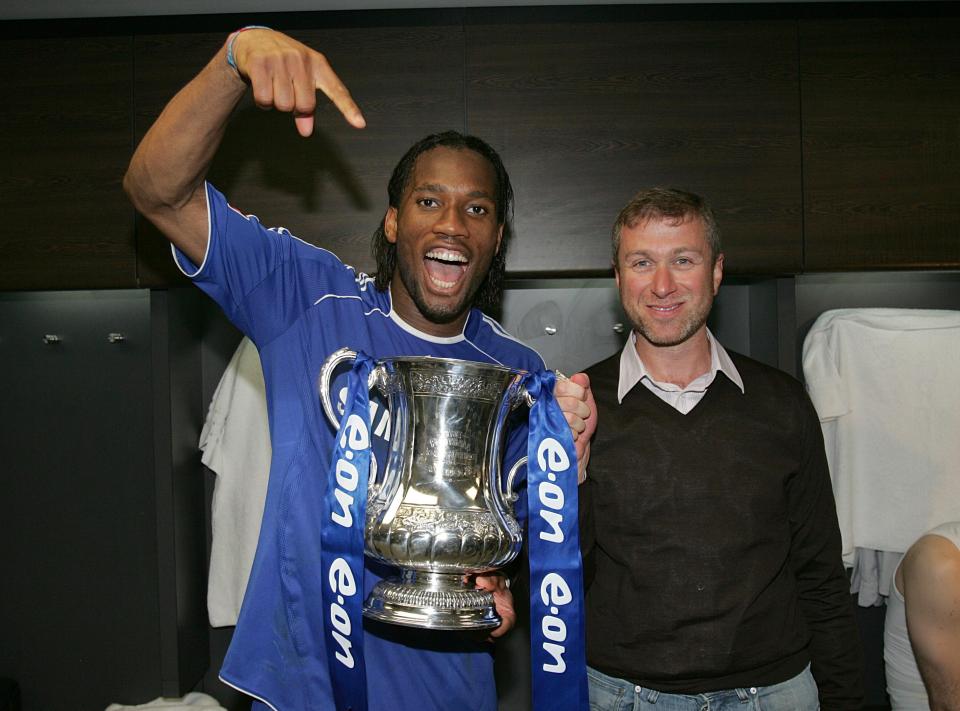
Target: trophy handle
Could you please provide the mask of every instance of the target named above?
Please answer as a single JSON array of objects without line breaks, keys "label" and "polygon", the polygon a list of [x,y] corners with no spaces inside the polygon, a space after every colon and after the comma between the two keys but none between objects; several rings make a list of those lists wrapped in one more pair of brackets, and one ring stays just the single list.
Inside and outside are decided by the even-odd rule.
[{"label": "trophy handle", "polygon": [[[330,386],[333,374],[337,366],[344,361],[356,359],[357,352],[348,348],[341,348],[331,354],[321,367],[319,378],[319,393],[324,412],[335,430],[339,430],[339,419],[330,398]],[[379,367],[375,367],[371,372],[368,381],[368,389],[372,390],[377,382]]]},{"label": "trophy handle", "polygon": [[[340,426],[339,419],[330,398],[330,387],[334,371],[339,364],[348,360],[352,361],[356,359],[357,352],[348,348],[341,348],[331,354],[322,365],[319,377],[319,394],[324,413],[337,432]],[[376,490],[377,483],[377,464],[375,455],[371,452],[368,486],[369,495],[373,495]],[[376,386],[381,369],[379,365],[372,369],[368,378],[368,390],[372,390]]]},{"label": "trophy handle", "polygon": [[525,465],[528,460],[528,456],[523,456],[511,467],[508,473],[506,481],[505,488],[501,493],[503,499],[511,505],[520,497],[513,490],[514,479],[521,466]]},{"label": "trophy handle", "polygon": [[[519,497],[517,494],[513,493],[513,486],[515,477],[521,466],[527,463],[529,457],[523,456],[511,467],[508,473],[505,485],[505,489],[500,491],[503,498],[512,505]],[[529,408],[533,407],[535,400],[525,388],[521,388],[521,392],[512,407],[517,408],[522,401]],[[557,380],[569,380],[560,370],[553,370]]]}]

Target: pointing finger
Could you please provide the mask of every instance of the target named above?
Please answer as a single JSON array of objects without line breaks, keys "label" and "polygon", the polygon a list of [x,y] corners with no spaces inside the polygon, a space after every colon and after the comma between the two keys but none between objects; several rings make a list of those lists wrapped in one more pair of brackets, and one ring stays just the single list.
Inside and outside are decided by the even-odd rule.
[{"label": "pointing finger", "polygon": [[365,119],[350,93],[323,56],[319,55],[318,60],[315,65],[314,76],[316,88],[320,89],[334,104],[350,124],[356,128],[364,128],[366,124]]}]

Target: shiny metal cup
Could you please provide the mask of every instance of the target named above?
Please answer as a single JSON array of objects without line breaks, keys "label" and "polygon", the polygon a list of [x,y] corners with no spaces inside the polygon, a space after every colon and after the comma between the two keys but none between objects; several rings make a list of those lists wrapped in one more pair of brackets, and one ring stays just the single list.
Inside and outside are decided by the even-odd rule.
[{"label": "shiny metal cup", "polygon": [[[501,463],[506,421],[511,410],[529,399],[521,383],[526,372],[484,363],[428,357],[398,357],[378,361],[367,384],[385,395],[390,415],[389,455],[380,472],[371,471],[366,512],[365,553],[402,570],[399,577],[380,580],[364,604],[364,615],[380,621],[423,628],[461,630],[493,628],[500,624],[491,593],[475,589],[466,579],[468,575],[492,571],[509,563],[520,551],[523,536],[512,511],[512,479],[524,458],[513,467],[502,487]],[[319,389],[325,413],[336,428],[338,421],[329,394],[331,376],[338,363],[356,358],[356,352],[343,349],[331,355],[321,369]]]}]

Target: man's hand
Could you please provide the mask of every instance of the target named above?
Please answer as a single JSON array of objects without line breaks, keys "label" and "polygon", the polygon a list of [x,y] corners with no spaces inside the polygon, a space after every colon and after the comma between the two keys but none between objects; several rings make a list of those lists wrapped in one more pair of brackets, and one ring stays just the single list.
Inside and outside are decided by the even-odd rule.
[{"label": "man's hand", "polygon": [[474,579],[475,588],[493,593],[496,610],[502,621],[498,627],[491,631],[489,636],[491,641],[506,634],[516,623],[516,613],[514,609],[512,593],[507,586],[505,576],[496,572],[485,575],[477,575]]},{"label": "man's hand", "polygon": [[589,377],[584,373],[578,373],[567,379],[557,379],[554,391],[554,395],[570,426],[575,445],[578,462],[578,482],[582,483],[586,477],[586,469],[590,452],[590,441],[597,427],[597,408],[590,388]]},{"label": "man's hand", "polygon": [[324,55],[281,33],[267,29],[250,29],[235,35],[233,42],[233,55],[239,74],[251,84],[254,101],[261,108],[293,113],[298,132],[305,137],[313,132],[317,90],[322,91],[336,106],[350,124],[357,128],[365,127],[365,119],[345,86],[330,66]]}]

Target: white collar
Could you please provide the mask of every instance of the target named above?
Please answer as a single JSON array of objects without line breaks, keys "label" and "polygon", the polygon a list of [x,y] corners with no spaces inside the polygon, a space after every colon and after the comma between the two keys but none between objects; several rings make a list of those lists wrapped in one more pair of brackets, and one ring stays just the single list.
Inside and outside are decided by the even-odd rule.
[{"label": "white collar", "polygon": [[636,350],[636,332],[632,331],[621,353],[620,362],[620,372],[618,388],[618,402],[622,402],[627,393],[644,378],[662,389],[684,390],[705,390],[714,380],[717,373],[721,372],[737,385],[741,392],[745,392],[742,379],[729,355],[707,328],[706,332],[711,354],[711,362],[708,371],[695,379],[685,388],[657,382],[650,375]]}]

